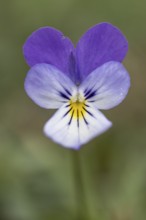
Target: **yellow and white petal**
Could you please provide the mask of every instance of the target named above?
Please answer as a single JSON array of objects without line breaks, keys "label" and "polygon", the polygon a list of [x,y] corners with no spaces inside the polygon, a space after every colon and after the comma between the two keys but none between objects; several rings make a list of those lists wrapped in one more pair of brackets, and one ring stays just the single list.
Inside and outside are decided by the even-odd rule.
[{"label": "yellow and white petal", "polygon": [[86,143],[96,136],[97,136],[106,131],[112,124],[104,115],[90,104],[86,103],[70,103],[68,104],[64,104],[44,126],[44,132],[46,136],[50,138],[54,141],[63,146],[68,148],[79,149],[80,146]]}]

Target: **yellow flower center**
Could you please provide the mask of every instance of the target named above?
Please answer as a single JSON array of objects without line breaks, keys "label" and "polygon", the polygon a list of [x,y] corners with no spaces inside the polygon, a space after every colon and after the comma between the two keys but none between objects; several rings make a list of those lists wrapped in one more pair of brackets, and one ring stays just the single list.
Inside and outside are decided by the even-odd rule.
[{"label": "yellow flower center", "polygon": [[70,112],[71,116],[75,119],[82,119],[85,115],[86,111],[85,110],[86,105],[85,104],[85,100],[84,102],[80,102],[78,101],[74,102],[70,101],[70,105],[71,111]]},{"label": "yellow flower center", "polygon": [[83,95],[83,94],[78,93],[74,96],[73,96],[69,102],[70,110],[70,112],[69,112],[72,118],[79,120],[79,119],[83,119],[85,118],[86,110],[86,101],[84,96]]}]

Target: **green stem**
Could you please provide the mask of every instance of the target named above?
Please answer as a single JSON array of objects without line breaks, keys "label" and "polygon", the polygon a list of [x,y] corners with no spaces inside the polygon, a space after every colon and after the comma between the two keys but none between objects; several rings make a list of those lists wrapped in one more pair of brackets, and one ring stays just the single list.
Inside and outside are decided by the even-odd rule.
[{"label": "green stem", "polygon": [[76,202],[77,212],[77,216],[76,220],[90,220],[88,210],[86,198],[84,189],[84,185],[82,175],[82,170],[80,156],[80,151],[72,150],[73,168],[74,180],[75,184]]}]

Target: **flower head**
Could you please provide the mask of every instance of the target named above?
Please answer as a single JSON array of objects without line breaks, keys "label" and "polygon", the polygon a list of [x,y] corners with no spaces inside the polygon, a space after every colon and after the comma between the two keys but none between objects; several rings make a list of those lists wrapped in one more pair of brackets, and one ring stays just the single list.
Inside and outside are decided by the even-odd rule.
[{"label": "flower head", "polygon": [[54,28],[48,27],[41,28],[31,34],[26,41],[23,48],[24,56],[28,64],[31,68],[28,73],[25,80],[25,89],[27,94],[35,103],[44,108],[49,109],[59,109],[51,119],[44,125],[44,133],[58,143],[66,147],[71,148],[78,149],[81,145],[86,143],[94,137],[99,135],[111,127],[112,124],[98,109],[104,110],[112,108],[121,103],[127,94],[130,84],[130,78],[125,68],[121,63],[127,53],[128,47],[127,41],[119,29],[108,23],[101,23],[88,30],[80,39],[75,49],[72,43],[68,38],[64,37],[62,33]]}]

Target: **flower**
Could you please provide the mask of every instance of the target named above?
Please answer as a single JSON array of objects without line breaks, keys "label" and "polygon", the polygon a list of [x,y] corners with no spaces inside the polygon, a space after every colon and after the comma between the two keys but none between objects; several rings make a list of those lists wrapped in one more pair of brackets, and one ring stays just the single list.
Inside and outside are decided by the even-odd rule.
[{"label": "flower", "polygon": [[28,73],[25,80],[25,88],[26,92],[31,99],[40,106],[47,109],[59,109],[51,119],[44,125],[44,132],[47,136],[63,146],[68,148],[79,149],[79,147],[107,130],[112,124],[99,110],[99,109],[103,110],[110,109],[121,103],[127,94],[130,86],[130,78],[128,73],[121,63],[127,53],[128,47],[128,42],[119,29],[108,23],[100,23],[89,29],[80,39],[75,49],[71,41],[67,38],[59,31],[51,27],[44,27],[37,30],[29,36],[24,45],[23,50],[26,61],[31,68]]}]

